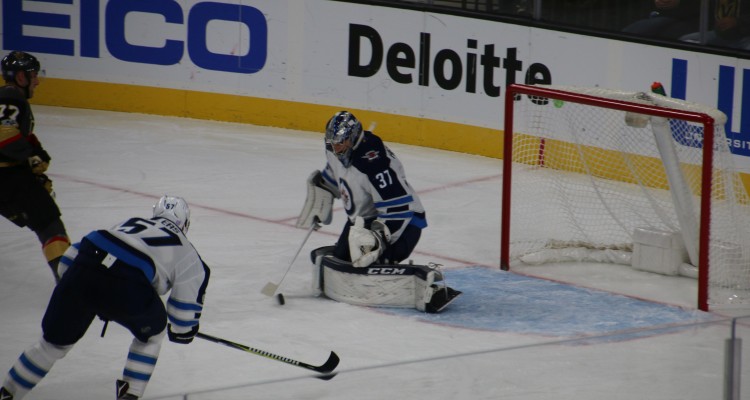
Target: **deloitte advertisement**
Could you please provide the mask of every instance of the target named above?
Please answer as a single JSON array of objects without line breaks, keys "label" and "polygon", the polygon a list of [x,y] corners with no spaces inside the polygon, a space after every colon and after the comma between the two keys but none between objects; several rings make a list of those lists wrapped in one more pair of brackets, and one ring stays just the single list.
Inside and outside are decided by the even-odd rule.
[{"label": "deloitte advertisement", "polygon": [[[724,57],[448,15],[322,0],[229,0],[207,1],[167,0],[2,0],[0,36],[4,52],[23,49],[40,57],[52,90],[67,87],[67,98],[76,99],[75,106],[145,112],[135,104],[146,102],[152,112],[194,116],[202,108],[216,108],[213,118],[282,126],[320,128],[331,110],[345,108],[380,118],[379,129],[387,140],[392,131],[401,130],[405,142],[466,152],[462,143],[487,141],[481,132],[496,134],[502,130],[504,89],[511,83],[540,83],[645,91],[654,80],[662,82],[671,96],[716,107],[729,116],[726,129],[741,170],[750,172],[750,58]],[[67,82],[85,82],[90,90],[115,91],[119,95],[102,103],[101,99],[70,91]],[[160,97],[186,93],[179,105]],[[171,109],[160,109],[162,103],[170,103]],[[499,148],[486,155],[500,155]],[[68,101],[61,93],[58,102]],[[251,99],[253,107],[244,106]]]}]

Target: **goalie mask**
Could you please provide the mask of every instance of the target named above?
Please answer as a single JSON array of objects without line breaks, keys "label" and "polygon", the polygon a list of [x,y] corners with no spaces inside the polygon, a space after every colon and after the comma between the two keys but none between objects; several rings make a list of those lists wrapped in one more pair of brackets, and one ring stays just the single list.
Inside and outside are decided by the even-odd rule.
[{"label": "goalie mask", "polygon": [[326,126],[325,141],[327,149],[334,153],[339,160],[345,167],[349,167],[351,164],[352,151],[357,148],[363,136],[363,129],[361,124],[354,115],[347,111],[339,111],[328,122]]},{"label": "goalie mask", "polygon": [[153,207],[153,218],[160,217],[165,218],[173,222],[181,229],[184,234],[187,234],[190,223],[190,210],[187,203],[183,198],[179,197],[164,195]]}]

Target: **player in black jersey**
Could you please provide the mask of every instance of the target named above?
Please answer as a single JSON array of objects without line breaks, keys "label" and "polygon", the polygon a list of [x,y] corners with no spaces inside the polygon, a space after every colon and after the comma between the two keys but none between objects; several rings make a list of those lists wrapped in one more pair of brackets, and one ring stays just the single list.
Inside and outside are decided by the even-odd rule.
[{"label": "player in black jersey", "polygon": [[51,159],[34,133],[34,117],[28,99],[32,98],[36,88],[39,84],[40,62],[31,54],[19,51],[12,51],[2,59],[1,66],[5,85],[0,88],[0,214],[20,227],[27,227],[35,233],[42,245],[43,252],[56,280],[59,281],[58,266],[60,258],[71,244],[61,217],[61,213],[53,197],[52,183],[45,173]]}]

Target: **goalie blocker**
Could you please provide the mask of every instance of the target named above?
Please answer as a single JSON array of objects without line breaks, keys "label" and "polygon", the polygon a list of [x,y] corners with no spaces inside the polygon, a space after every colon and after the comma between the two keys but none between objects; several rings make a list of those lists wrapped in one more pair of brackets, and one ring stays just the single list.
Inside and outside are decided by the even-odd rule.
[{"label": "goalie blocker", "polygon": [[333,256],[333,246],[326,246],[311,251],[311,259],[314,265],[312,286],[315,295],[324,295],[334,300],[354,305],[384,307],[412,308],[429,313],[438,313],[442,311],[462,293],[445,285],[442,272],[438,270],[436,265],[388,264],[373,264],[367,267],[356,268],[349,262],[343,261]]}]

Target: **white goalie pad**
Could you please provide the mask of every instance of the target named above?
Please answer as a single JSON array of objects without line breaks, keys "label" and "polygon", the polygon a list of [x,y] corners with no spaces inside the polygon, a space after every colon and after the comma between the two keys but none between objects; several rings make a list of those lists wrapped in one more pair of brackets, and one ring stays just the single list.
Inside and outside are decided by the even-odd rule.
[{"label": "white goalie pad", "polygon": [[319,183],[322,180],[320,171],[315,170],[309,177],[307,181],[307,196],[302,210],[296,224],[297,228],[310,228],[313,224],[318,223],[325,225],[329,224],[332,219],[332,211],[334,196],[330,191],[320,186]]},{"label": "white goalie pad", "polygon": [[353,267],[351,263],[339,260],[331,255],[332,247],[325,247],[313,251],[312,257],[315,263],[313,282],[313,291],[317,294],[322,294],[334,300],[350,304],[365,306],[407,308],[415,308],[423,312],[431,300],[435,289],[432,284],[443,279],[440,271],[428,266],[404,264],[388,265],[374,264],[367,267],[359,268]]},{"label": "white goalie pad", "polygon": [[352,265],[357,268],[366,267],[376,262],[382,253],[384,248],[383,239],[379,234],[364,227],[364,220],[361,216],[357,216],[354,223],[349,232],[348,238],[350,253],[350,257],[352,261]]}]

